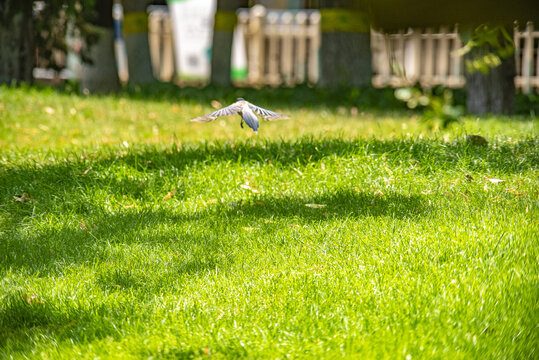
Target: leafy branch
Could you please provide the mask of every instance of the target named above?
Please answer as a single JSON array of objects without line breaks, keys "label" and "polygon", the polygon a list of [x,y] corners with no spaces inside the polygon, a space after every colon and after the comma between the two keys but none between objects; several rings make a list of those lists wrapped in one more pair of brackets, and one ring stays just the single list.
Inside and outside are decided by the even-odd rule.
[{"label": "leafy branch", "polygon": [[506,59],[514,55],[515,48],[513,39],[505,27],[501,26],[489,27],[486,23],[475,28],[466,44],[456,52],[460,57],[470,53],[471,57],[465,61],[468,72],[471,73],[478,71],[482,73],[487,74],[491,68],[501,65],[503,59]]}]

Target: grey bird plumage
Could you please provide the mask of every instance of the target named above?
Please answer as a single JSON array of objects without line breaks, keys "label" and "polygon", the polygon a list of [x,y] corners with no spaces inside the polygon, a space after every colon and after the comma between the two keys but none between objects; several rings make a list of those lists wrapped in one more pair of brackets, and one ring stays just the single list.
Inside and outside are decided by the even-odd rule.
[{"label": "grey bird plumage", "polygon": [[249,102],[242,98],[237,98],[236,102],[228,106],[206,115],[191,119],[191,121],[200,122],[208,122],[213,121],[220,117],[229,116],[236,114],[240,115],[242,119],[240,123],[242,128],[244,121],[248,126],[254,130],[255,134],[258,134],[259,122],[256,114],[260,115],[265,121],[270,121],[289,118],[289,116],[271,111],[257,106]]}]

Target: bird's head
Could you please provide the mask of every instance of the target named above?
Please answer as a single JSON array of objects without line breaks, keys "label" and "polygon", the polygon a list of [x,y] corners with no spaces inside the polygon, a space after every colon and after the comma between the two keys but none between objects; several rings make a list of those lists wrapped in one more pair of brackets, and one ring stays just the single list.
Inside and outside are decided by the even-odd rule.
[{"label": "bird's head", "polygon": [[239,97],[238,96],[237,101],[245,101],[245,99],[241,97]]}]

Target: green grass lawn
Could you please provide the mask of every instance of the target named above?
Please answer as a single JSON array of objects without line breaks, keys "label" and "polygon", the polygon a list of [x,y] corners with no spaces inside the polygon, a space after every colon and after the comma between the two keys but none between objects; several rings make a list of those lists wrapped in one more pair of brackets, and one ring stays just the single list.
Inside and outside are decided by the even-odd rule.
[{"label": "green grass lawn", "polygon": [[[445,131],[421,122],[416,113],[358,109],[294,95],[293,90],[285,90],[286,98],[278,102],[276,93],[249,91],[246,97],[261,106],[292,115],[292,120],[262,123],[258,137],[249,129],[240,129],[238,117],[206,124],[190,123],[187,119],[212,111],[211,99],[227,105],[243,90],[228,95],[187,89],[162,98],[120,95],[83,97],[49,90],[0,88],[0,356],[6,358],[242,358],[537,359],[539,355],[539,265],[538,186],[539,142],[536,117],[469,117]],[[473,145],[464,139],[468,133],[486,136],[489,146]]]}]

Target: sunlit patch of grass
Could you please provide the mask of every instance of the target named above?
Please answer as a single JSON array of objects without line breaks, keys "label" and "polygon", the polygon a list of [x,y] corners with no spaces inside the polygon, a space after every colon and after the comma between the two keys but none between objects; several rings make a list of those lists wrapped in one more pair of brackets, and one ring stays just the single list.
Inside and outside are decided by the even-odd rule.
[{"label": "sunlit patch of grass", "polygon": [[[289,102],[259,105],[292,114],[292,120],[262,124],[259,138],[240,128],[237,118],[209,124],[190,124],[187,119],[212,110],[209,104],[187,99],[139,99],[131,97],[82,97],[34,89],[2,90],[0,112],[0,340],[1,356],[40,358],[118,357],[220,358],[349,357],[382,358],[536,358],[539,281],[537,150],[536,120],[509,117],[468,119],[446,130],[431,128],[409,114],[362,110]],[[464,138],[471,133],[486,136],[487,146],[474,145]]]}]

